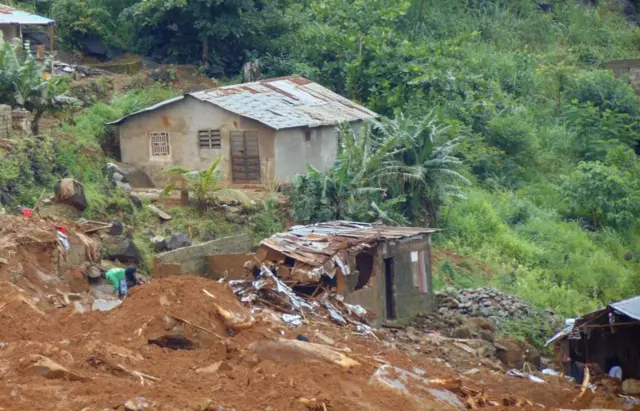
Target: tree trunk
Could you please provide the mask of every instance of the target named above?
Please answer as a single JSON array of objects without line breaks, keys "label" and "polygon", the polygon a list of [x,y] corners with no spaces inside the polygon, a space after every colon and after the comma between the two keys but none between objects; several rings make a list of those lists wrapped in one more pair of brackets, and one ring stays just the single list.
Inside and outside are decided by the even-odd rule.
[{"label": "tree trunk", "polygon": [[188,206],[189,198],[189,194],[188,190],[181,190],[180,195],[181,201],[181,205],[184,206]]},{"label": "tree trunk", "polygon": [[206,199],[199,199],[197,205],[197,210],[200,216],[204,215],[206,210]]},{"label": "tree trunk", "polygon": [[203,62],[207,62],[209,58],[209,49],[208,40],[209,39],[205,38],[201,41],[203,42],[202,45],[203,48],[202,57]]},{"label": "tree trunk", "polygon": [[595,209],[593,210],[592,211],[592,217],[594,226],[594,230],[596,230],[597,232],[598,226],[597,217]]},{"label": "tree trunk", "polygon": [[35,110],[34,116],[32,120],[31,129],[33,134],[37,136],[39,133],[39,124],[40,120],[44,113],[43,111],[39,110]]}]

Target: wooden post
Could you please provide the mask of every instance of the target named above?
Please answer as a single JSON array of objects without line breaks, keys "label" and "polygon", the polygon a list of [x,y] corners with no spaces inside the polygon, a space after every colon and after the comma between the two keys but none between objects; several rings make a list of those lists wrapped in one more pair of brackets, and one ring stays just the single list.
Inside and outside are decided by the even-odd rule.
[{"label": "wooden post", "polygon": [[49,31],[50,39],[49,52],[51,60],[50,62],[51,68],[51,74],[53,77],[54,65],[54,44],[55,38],[54,40],[55,32],[55,23],[49,25]]}]

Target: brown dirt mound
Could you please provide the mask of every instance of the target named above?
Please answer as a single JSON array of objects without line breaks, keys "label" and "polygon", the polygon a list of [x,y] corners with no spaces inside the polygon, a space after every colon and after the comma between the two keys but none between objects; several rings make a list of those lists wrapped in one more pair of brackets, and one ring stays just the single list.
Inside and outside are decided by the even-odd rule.
[{"label": "brown dirt mound", "polygon": [[[229,288],[213,281],[195,277],[171,277],[133,288],[124,303],[110,312],[73,313],[70,308],[45,313],[48,322],[43,323],[41,314],[30,313],[28,307],[7,305],[7,316],[0,316],[0,328],[16,327],[15,319],[19,313],[29,313],[22,318],[21,332],[7,334],[7,345],[0,353],[0,363],[6,366],[3,382],[8,395],[0,396],[0,407],[7,409],[80,409],[91,405],[96,409],[116,407],[137,396],[143,396],[157,409],[206,409],[205,405],[211,402],[216,410],[219,404],[239,410],[274,409],[308,409],[298,398],[315,399],[332,410],[357,410],[370,401],[372,410],[409,409],[405,399],[382,395],[366,383],[375,368],[376,364],[366,364],[356,369],[346,369],[337,364],[301,358],[285,362],[261,359],[248,349],[251,342],[276,341],[284,336],[293,339],[296,334],[289,330],[260,320],[249,323],[248,328],[235,329],[220,312],[230,313],[244,321],[252,318],[250,311],[240,304]],[[49,358],[80,380],[49,379],[31,372],[35,354]],[[177,348],[158,343],[164,336],[190,341],[194,346]],[[207,290],[213,297],[206,295],[202,290]]]},{"label": "brown dirt mound", "polygon": [[[39,307],[10,286],[0,284],[0,328],[3,332],[0,348],[0,409],[85,410],[123,409],[126,402],[141,397],[155,410],[219,410],[218,406],[239,410],[372,410],[417,410],[411,399],[369,384],[370,378],[381,364],[387,363],[408,370],[418,367],[427,379],[460,377],[460,372],[443,363],[442,356],[468,356],[458,362],[469,368],[478,366],[478,359],[454,347],[417,340],[410,344],[394,344],[357,335],[347,328],[337,327],[328,320],[309,319],[302,327],[291,329],[277,322],[262,320],[270,316],[240,304],[228,286],[202,278],[186,276],[161,279],[132,289],[128,298],[112,311],[77,314],[70,308],[54,310]],[[464,385],[495,400],[529,398],[530,403],[553,407],[569,403],[579,390],[565,382],[539,385],[483,368],[479,373],[463,379]],[[307,337],[311,343],[288,342],[282,344],[281,339],[296,340],[299,335]],[[295,351],[298,344],[310,344],[302,350]],[[323,344],[316,352],[313,344]]]}]

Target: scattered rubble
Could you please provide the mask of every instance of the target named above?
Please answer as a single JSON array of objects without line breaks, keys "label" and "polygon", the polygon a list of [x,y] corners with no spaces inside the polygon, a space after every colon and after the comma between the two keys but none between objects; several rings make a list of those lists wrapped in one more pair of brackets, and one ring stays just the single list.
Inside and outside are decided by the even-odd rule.
[{"label": "scattered rubble", "polygon": [[64,178],[57,183],[54,188],[56,201],[62,203],[71,205],[81,211],[84,211],[88,205],[86,197],[84,193],[84,189],[81,183],[75,180],[68,178]]},{"label": "scattered rubble", "polygon": [[186,234],[180,233],[174,233],[166,243],[166,248],[170,251],[182,248],[192,246],[193,242]]},{"label": "scattered rubble", "polygon": [[79,77],[96,76],[103,76],[113,74],[103,70],[94,68],[90,68],[85,66],[72,64],[68,64],[60,61],[54,61],[54,69],[53,73],[55,76],[72,75]]},{"label": "scattered rubble", "polygon": [[472,318],[475,325],[482,324],[481,328],[472,325],[474,337],[492,339],[494,331],[510,332],[509,326],[514,322],[526,322],[531,329],[530,334],[538,336],[540,341],[544,341],[554,330],[563,328],[564,321],[561,317],[547,310],[540,310],[530,306],[519,297],[503,293],[494,288],[489,287],[474,289],[457,290],[448,286],[444,291],[436,293],[436,300],[437,308],[434,314],[417,319],[413,324],[420,328],[431,328],[435,330],[447,330],[447,334],[451,334],[451,328],[459,335],[450,336],[465,337],[467,320]]},{"label": "scattered rubble", "polygon": [[[335,293],[325,292],[312,296],[298,293],[264,265],[253,280],[221,282],[193,276],[175,276],[151,281],[133,289],[123,301],[115,299],[108,283],[90,288],[95,298],[87,292],[89,276],[96,282],[94,267],[109,268],[111,263],[98,260],[86,232],[106,226],[92,222],[77,223],[3,215],[0,233],[0,326],[2,330],[0,361],[5,395],[0,396],[0,408],[8,411],[28,409],[100,409],[269,410],[378,411],[499,407],[550,408],[620,408],[619,400],[588,391],[574,404],[581,389],[563,377],[519,369],[509,372],[495,360],[500,347],[508,345],[501,338],[482,338],[481,331],[492,333],[491,321],[476,318],[472,327],[458,322],[450,331],[464,338],[450,337],[426,328],[370,329],[368,313],[360,307],[344,303]],[[66,252],[59,248],[56,232],[63,223],[72,248]],[[72,266],[78,244],[92,261]],[[104,241],[130,238],[103,234]],[[66,274],[57,268],[63,262],[72,268]],[[82,282],[86,288],[73,291],[75,282]]]}]

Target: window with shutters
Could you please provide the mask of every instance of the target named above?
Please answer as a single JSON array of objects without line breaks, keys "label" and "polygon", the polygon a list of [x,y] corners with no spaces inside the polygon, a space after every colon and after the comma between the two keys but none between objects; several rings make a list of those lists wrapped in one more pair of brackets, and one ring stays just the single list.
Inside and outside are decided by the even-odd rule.
[{"label": "window with shutters", "polygon": [[221,130],[198,130],[199,148],[202,150],[221,149]]},{"label": "window with shutters", "polygon": [[169,133],[163,132],[151,132],[149,133],[151,148],[151,157],[170,157],[170,152]]}]

